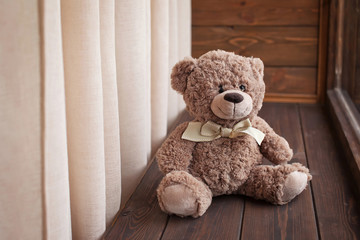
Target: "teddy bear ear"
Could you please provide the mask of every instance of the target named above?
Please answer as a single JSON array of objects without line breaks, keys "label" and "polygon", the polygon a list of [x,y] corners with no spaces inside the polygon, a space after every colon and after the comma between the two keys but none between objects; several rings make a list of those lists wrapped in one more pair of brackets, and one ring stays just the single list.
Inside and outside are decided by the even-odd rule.
[{"label": "teddy bear ear", "polygon": [[195,59],[191,57],[186,57],[186,58],[180,61],[173,67],[171,75],[171,85],[173,89],[177,91],[181,94],[184,94],[185,90],[186,90],[187,80],[188,77],[195,67],[196,63]]},{"label": "teddy bear ear", "polygon": [[252,58],[251,61],[253,69],[258,72],[261,76],[262,78],[264,75],[264,65],[261,59],[259,58]]}]

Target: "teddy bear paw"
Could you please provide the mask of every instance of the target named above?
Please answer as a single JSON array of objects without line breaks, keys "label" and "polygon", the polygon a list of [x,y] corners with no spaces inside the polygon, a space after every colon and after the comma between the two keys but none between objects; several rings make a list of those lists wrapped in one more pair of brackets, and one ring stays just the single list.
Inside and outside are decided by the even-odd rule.
[{"label": "teddy bear paw", "polygon": [[307,185],[308,178],[307,174],[298,171],[294,171],[287,176],[283,189],[283,194],[281,200],[285,203],[290,201],[298,195],[304,190]]},{"label": "teddy bear paw", "polygon": [[162,200],[165,208],[167,212],[175,214],[181,216],[188,216],[195,215],[197,211],[198,207],[197,199],[196,197],[190,189],[184,185],[180,184],[175,184],[177,185],[173,185],[166,187],[162,195]]},{"label": "teddy bear paw", "polygon": [[175,214],[182,217],[187,216],[191,216],[195,218],[203,215],[211,203],[212,197],[212,193],[207,185],[202,182],[201,180],[197,179],[190,174],[184,171],[174,171],[167,174],[160,183],[157,192],[158,199],[160,207],[163,211],[171,214]]}]

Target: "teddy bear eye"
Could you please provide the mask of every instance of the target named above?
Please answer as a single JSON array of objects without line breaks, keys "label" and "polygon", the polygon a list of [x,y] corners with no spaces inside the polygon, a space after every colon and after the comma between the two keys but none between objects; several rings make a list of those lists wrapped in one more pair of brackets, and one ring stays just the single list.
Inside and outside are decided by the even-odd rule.
[{"label": "teddy bear eye", "polygon": [[247,88],[243,85],[240,85],[239,87],[241,91],[245,91],[246,89]]},{"label": "teddy bear eye", "polygon": [[219,85],[219,93],[225,92],[224,91],[223,86],[221,85]]}]

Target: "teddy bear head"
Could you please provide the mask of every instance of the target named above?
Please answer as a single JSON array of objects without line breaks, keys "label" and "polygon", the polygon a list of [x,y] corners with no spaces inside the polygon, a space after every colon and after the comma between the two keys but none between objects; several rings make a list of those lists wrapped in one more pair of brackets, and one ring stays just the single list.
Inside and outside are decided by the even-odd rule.
[{"label": "teddy bear head", "polygon": [[205,122],[209,120],[225,126],[231,126],[235,123],[247,118],[252,119],[258,112],[261,109],[265,91],[265,84],[263,80],[264,65],[262,61],[258,58],[243,57],[232,53],[219,50],[209,52],[196,59],[189,57],[177,63],[172,70],[171,79],[172,88],[182,94],[188,111],[198,121]]}]

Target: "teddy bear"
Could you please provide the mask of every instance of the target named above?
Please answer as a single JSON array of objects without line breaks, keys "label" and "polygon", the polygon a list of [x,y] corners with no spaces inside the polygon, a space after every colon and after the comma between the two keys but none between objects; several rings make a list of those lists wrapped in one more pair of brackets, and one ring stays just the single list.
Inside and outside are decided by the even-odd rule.
[{"label": "teddy bear", "polygon": [[[182,95],[188,111],[194,120],[180,125],[170,134],[156,153],[157,162],[160,170],[165,174],[157,189],[157,196],[160,207],[165,213],[178,215],[182,217],[189,216],[196,218],[203,215],[211,204],[213,197],[226,194],[240,194],[259,199],[278,205],[285,204],[289,202],[303,191],[312,177],[307,168],[299,163],[287,164],[292,158],[293,152],[288,143],[284,138],[276,134],[266,121],[257,115],[262,106],[265,92],[264,73],[264,64],[259,58],[245,57],[221,50],[215,50],[206,53],[197,59],[188,57],[180,61],[173,67],[171,75],[171,87]],[[275,165],[262,165],[263,156]]]}]

